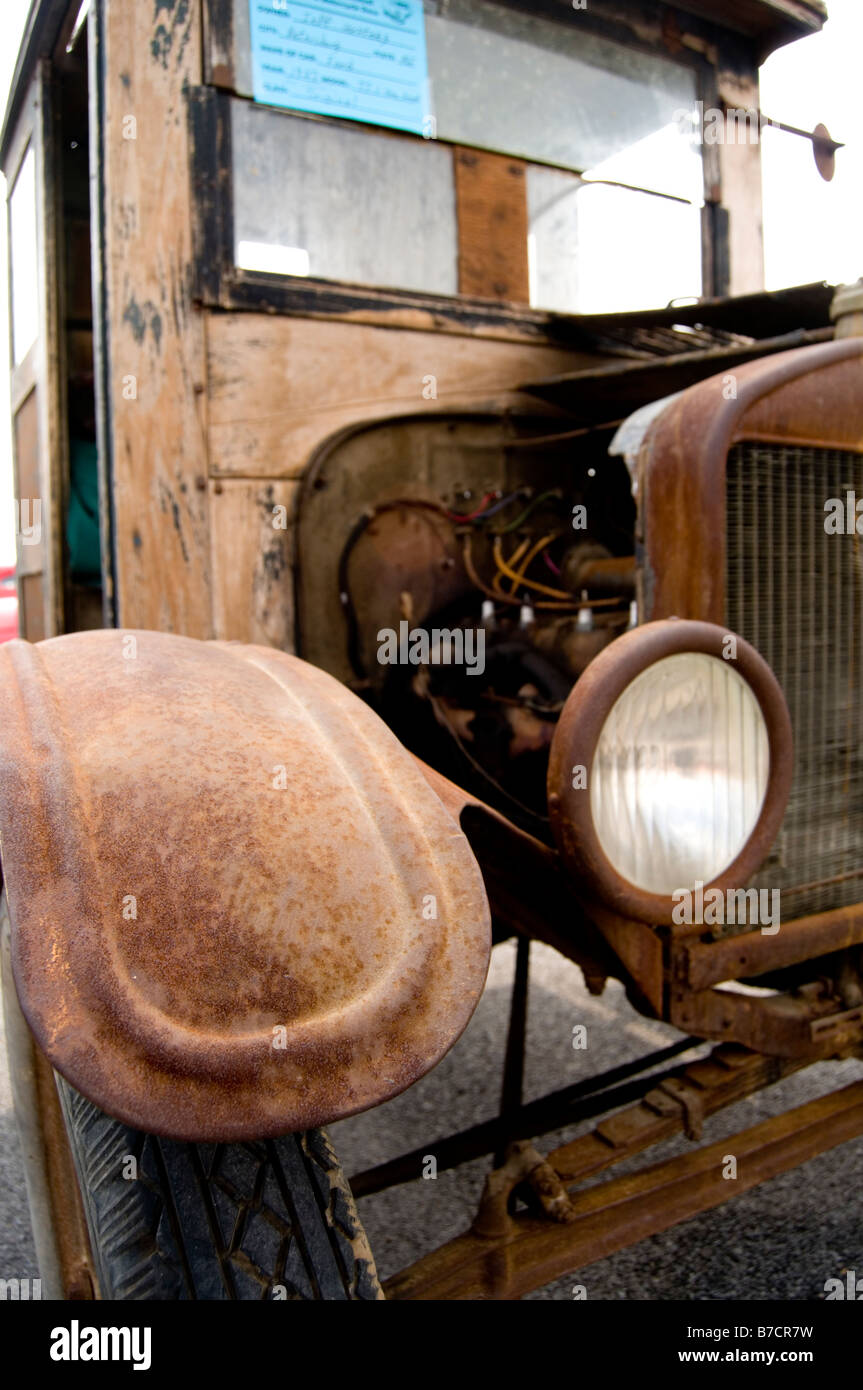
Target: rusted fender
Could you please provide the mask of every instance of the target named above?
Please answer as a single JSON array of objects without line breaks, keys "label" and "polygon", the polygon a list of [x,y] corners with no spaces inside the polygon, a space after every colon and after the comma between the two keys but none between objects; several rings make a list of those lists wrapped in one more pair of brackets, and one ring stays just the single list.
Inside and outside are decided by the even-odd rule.
[{"label": "rusted fender", "polygon": [[485,983],[490,945],[489,911],[480,871],[463,834],[405,749],[371,710],[337,681],[297,658],[269,649],[157,633],[104,630],[0,647],[0,852],[12,923],[12,965],[22,1008],[39,1043],[59,1072],[101,1108],[137,1128],[192,1141],[267,1137],[328,1122],[364,1110],[402,1091],[437,1063],[466,1026]]}]

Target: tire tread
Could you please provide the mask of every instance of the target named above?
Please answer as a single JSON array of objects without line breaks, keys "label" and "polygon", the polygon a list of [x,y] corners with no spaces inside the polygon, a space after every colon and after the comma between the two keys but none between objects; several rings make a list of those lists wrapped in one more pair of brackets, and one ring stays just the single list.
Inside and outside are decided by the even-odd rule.
[{"label": "tire tread", "polygon": [[[226,1144],[197,1144],[170,1140],[137,1131],[111,1118],[58,1076],[61,1104],[83,1199],[102,1299],[133,1300],[378,1300],[383,1297],[371,1253],[350,1189],[326,1132],[320,1129],[273,1140]],[[124,1160],[135,1158],[137,1178],[123,1177]]]}]

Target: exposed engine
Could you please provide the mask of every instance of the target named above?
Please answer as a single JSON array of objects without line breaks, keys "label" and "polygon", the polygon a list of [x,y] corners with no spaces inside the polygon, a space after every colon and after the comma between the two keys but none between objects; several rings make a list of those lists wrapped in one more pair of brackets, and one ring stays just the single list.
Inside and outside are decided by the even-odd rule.
[{"label": "exposed engine", "polygon": [[460,489],[436,501],[407,495],[369,506],[348,537],[339,562],[339,588],[349,631],[349,646],[356,683],[405,744],[426,761],[536,835],[547,838],[546,775],[549,748],[557,720],[572,687],[594,656],[631,624],[635,582],[633,507],[624,468],[603,493],[596,484],[596,468],[584,468],[575,486]]}]

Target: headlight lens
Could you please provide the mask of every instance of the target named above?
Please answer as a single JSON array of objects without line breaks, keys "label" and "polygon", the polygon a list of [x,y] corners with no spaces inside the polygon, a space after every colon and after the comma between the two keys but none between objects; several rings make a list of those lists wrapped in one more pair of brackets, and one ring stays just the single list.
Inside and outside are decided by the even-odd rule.
[{"label": "headlight lens", "polygon": [[617,699],[604,722],[594,756],[590,782],[591,812],[599,844],[613,867],[625,880],[646,892],[664,894],[717,878],[740,854],[759,818],[767,792],[770,756],[766,722],[757,698],[730,662],[699,652],[680,652],[660,659],[635,678]]}]

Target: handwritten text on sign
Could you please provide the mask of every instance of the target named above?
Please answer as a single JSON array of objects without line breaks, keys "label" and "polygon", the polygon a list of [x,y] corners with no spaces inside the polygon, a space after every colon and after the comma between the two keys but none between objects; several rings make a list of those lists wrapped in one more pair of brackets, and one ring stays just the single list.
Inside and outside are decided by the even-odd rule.
[{"label": "handwritten text on sign", "polygon": [[256,100],[267,104],[387,126],[422,134],[428,130],[428,77],[422,0],[250,0],[253,93]]}]

